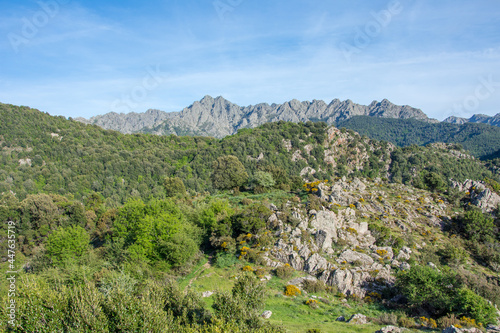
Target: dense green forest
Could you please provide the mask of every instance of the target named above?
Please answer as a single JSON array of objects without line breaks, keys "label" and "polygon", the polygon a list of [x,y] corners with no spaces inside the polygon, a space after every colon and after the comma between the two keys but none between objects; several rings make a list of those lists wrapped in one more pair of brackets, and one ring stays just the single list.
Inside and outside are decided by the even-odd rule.
[{"label": "dense green forest", "polygon": [[416,145],[423,146],[432,143],[439,142],[460,144],[474,156],[482,158],[499,157],[493,155],[497,152],[500,145],[500,128],[490,125],[474,123],[466,123],[461,125],[441,122],[439,123],[430,123],[419,121],[412,119],[402,119],[382,118],[363,116],[355,116],[336,125],[339,127],[344,127],[350,129],[374,139],[387,141],[401,147],[412,145]]},{"label": "dense green forest", "polygon": [[[269,306],[279,315],[294,319],[301,332],[321,332],[316,326],[329,327],[329,332],[372,332],[382,325],[391,324],[412,328],[432,329],[450,324],[479,327],[496,321],[496,311],[489,301],[500,305],[500,241],[498,212],[484,213],[473,207],[467,195],[450,189],[451,180],[487,180],[487,185],[498,194],[497,160],[486,164],[469,156],[457,145],[442,145],[395,147],[384,141],[371,140],[352,131],[328,128],[325,123],[270,123],[220,140],[212,138],[120,134],[23,107],[0,104],[0,205],[2,269],[12,262],[21,269],[16,282],[17,318],[15,332],[287,332],[279,320],[263,320],[260,315]],[[367,223],[377,246],[386,246],[397,254],[406,245],[415,253],[407,260],[414,268],[408,271],[394,266],[395,278],[384,289],[363,298],[342,294],[336,287],[320,281],[304,285],[302,294],[290,287],[289,280],[304,275],[287,265],[275,268],[267,267],[263,254],[288,238],[301,222],[299,216],[304,215],[305,229],[299,233],[305,243],[314,244],[313,236],[305,231],[318,211],[351,212],[353,217]],[[372,189],[354,203],[342,206],[321,199],[319,184],[350,184],[357,176]],[[373,324],[360,329],[345,329],[334,315],[351,315],[353,310],[368,313]],[[428,222],[434,206],[447,211],[444,228]],[[400,227],[410,214],[416,216],[415,233],[408,233]],[[16,231],[16,256],[7,255],[10,228]],[[199,291],[214,290],[222,287],[211,298],[202,298]],[[350,244],[331,244],[335,252],[350,249]],[[0,283],[3,301],[7,300],[8,282]],[[431,261],[440,266],[438,271],[425,266]],[[2,306],[0,313],[6,319],[9,309]],[[315,169],[316,173],[300,173],[307,167]],[[381,257],[379,261],[389,267],[390,261]],[[359,254],[369,250],[352,246]],[[341,231],[358,234],[354,228]],[[419,197],[412,201],[401,195]],[[348,263],[341,263],[343,269],[351,268]]]},{"label": "dense green forest", "polygon": [[[164,193],[163,180],[167,177],[179,177],[191,193],[208,191],[213,194],[216,189],[210,180],[212,163],[222,155],[235,155],[249,173],[249,186],[256,186],[255,177],[258,171],[269,172],[273,175],[276,187],[288,188],[300,186],[299,173],[307,166],[321,170],[315,177],[325,179],[329,177],[351,174],[373,177],[389,176],[383,172],[385,162],[391,159],[390,152],[384,151],[385,144],[363,138],[353,132],[347,138],[348,142],[336,158],[340,166],[333,169],[324,159],[325,148],[328,144],[325,123],[268,123],[258,128],[241,130],[238,134],[219,140],[212,138],[144,135],[140,134],[126,135],[58,117],[54,117],[34,109],[0,104],[0,143],[1,149],[0,192],[13,191],[20,200],[24,199],[27,195],[41,192],[65,195],[70,193],[81,201],[92,192],[100,192],[110,207],[124,204],[130,196],[138,196],[145,200],[151,196],[162,197]],[[483,165],[471,160],[464,160],[457,166],[447,151],[429,148],[412,148],[420,152],[404,163],[392,163],[392,171],[398,180],[404,179],[406,183],[412,183],[412,178],[398,175],[407,175],[415,168],[423,172],[430,168],[456,180],[495,178]],[[371,156],[366,165],[353,167],[348,170],[342,166],[358,146]],[[293,161],[292,156],[298,149],[304,158]],[[409,150],[396,150],[391,153],[400,156]],[[290,149],[285,148],[287,140],[291,145]],[[304,148],[309,145],[313,147],[309,152]],[[490,147],[494,147],[494,143],[489,142]]]}]

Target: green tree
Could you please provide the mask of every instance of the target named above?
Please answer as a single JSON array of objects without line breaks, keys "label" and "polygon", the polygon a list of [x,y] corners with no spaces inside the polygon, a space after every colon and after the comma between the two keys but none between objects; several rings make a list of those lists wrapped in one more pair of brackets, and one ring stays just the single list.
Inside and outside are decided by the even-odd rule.
[{"label": "green tree", "polygon": [[217,317],[221,318],[227,321],[234,321],[239,323],[243,323],[248,326],[254,328],[258,325],[258,315],[262,309],[265,303],[265,287],[256,277],[247,275],[240,278],[234,286],[231,293],[217,293],[212,306]]},{"label": "green tree", "polygon": [[248,179],[248,175],[243,164],[239,161],[237,157],[232,155],[226,155],[218,158],[213,164],[212,182],[214,187],[218,189],[229,189],[236,188],[244,184]]},{"label": "green tree", "polygon": [[55,265],[63,265],[82,256],[88,249],[90,238],[87,232],[81,226],[72,226],[65,228],[59,228],[47,237],[46,248],[47,254]]},{"label": "green tree", "polygon": [[455,276],[438,271],[428,266],[423,266],[415,265],[409,270],[401,271],[397,277],[396,285],[407,298],[412,306],[424,308],[434,315],[442,315],[448,313],[455,307],[456,297],[456,288],[461,287]]},{"label": "green tree", "polygon": [[163,184],[166,192],[166,196],[169,197],[173,197],[177,195],[178,194],[182,196],[186,194],[186,189],[184,184],[182,180],[178,177],[166,177]]}]

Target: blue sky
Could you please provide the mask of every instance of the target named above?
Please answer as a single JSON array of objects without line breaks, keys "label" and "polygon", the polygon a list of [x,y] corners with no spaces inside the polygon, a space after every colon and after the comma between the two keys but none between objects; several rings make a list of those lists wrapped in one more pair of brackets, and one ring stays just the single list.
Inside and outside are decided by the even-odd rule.
[{"label": "blue sky", "polygon": [[87,117],[108,112],[143,112],[150,108],[177,112],[205,95],[222,96],[242,106],[263,102],[280,103],[293,99],[305,100],[322,99],[328,103],[335,98],[365,104],[386,98],[397,104],[418,107],[430,116],[441,120],[450,115],[466,117],[479,113],[494,115],[500,111],[500,2],[492,0],[465,1],[461,0],[337,1],[296,0],[278,1],[242,0],[86,1],[66,0],[10,1],[0,0],[0,102],[34,107],[51,114],[69,117]]}]

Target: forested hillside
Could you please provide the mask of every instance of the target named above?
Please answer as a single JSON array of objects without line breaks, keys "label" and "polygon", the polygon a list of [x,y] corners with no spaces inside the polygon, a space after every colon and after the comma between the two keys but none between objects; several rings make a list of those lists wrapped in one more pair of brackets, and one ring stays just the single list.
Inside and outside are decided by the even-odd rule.
[{"label": "forested hillside", "polygon": [[[110,206],[122,204],[131,196],[139,196],[144,199],[152,195],[163,195],[163,179],[168,176],[176,176],[182,178],[188,190],[199,192],[216,190],[210,180],[212,163],[221,155],[235,155],[243,164],[253,179],[257,170],[271,171],[280,185],[297,186],[296,180],[307,166],[318,172],[316,178],[325,178],[337,175],[342,176],[349,174],[391,178],[391,174],[386,172],[385,166],[391,165],[391,154],[398,154],[399,149],[388,149],[388,144],[363,138],[353,132],[347,133],[334,132],[329,138],[324,123],[268,123],[256,129],[240,130],[239,134],[219,140],[211,138],[145,135],[126,135],[58,117],[54,117],[31,108],[0,104],[0,144],[2,148],[0,178],[0,192],[13,191],[20,200],[33,193],[42,192],[64,194],[72,193],[78,200],[93,192],[100,192]],[[421,170],[433,168],[456,180],[493,178],[484,166],[473,160],[464,160],[458,165],[449,164],[445,166],[440,163],[448,159],[447,151],[431,148],[419,148],[422,155],[429,154],[431,160],[411,159],[401,168],[400,163],[394,172],[408,174],[414,168]],[[365,152],[365,159],[347,163],[353,153]],[[455,174],[444,169],[451,167],[459,169]],[[489,141],[490,147],[494,147],[495,141]],[[335,143],[334,148],[330,147],[335,138]],[[407,176],[406,182],[413,181]]]},{"label": "forested hillside", "polygon": [[431,123],[410,119],[377,118],[362,116],[356,116],[337,124],[338,127],[344,127],[355,131],[361,134],[377,140],[384,140],[401,147],[412,145],[417,145],[421,146],[437,142],[461,144],[465,150],[469,151],[472,155],[482,158],[486,158],[498,151],[500,144],[500,128],[485,124],[470,123],[460,124],[462,125],[443,122],[439,123]]}]

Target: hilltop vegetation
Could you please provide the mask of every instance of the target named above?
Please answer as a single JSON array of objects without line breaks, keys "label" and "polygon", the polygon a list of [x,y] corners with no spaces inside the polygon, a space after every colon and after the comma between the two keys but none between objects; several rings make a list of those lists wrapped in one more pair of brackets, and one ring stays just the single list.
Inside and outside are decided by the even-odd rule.
[{"label": "hilltop vegetation", "polygon": [[[122,205],[130,196],[138,196],[145,200],[152,195],[160,197],[164,194],[163,184],[164,178],[176,176],[182,179],[187,189],[193,193],[207,191],[212,193],[216,190],[211,181],[212,164],[219,156],[234,155],[243,163],[251,181],[259,170],[273,174],[276,188],[287,189],[300,186],[299,174],[307,167],[314,169],[316,178],[321,179],[347,175],[391,178],[386,169],[391,163],[391,154],[408,154],[408,150],[400,150],[385,143],[359,136],[353,132],[344,133],[336,132],[327,133],[326,123],[268,123],[258,128],[241,130],[235,135],[219,140],[214,138],[143,135],[126,135],[115,132],[49,115],[30,108],[0,104],[0,141],[1,149],[0,192],[14,191],[19,199],[24,199],[27,195],[42,192],[64,195],[70,193],[82,201],[89,193],[100,192],[110,206]],[[460,164],[452,163],[443,166],[441,162],[450,158],[447,148],[435,149],[431,148],[409,148],[419,152],[403,166],[392,163],[393,173],[407,174],[415,168],[422,172],[430,168],[456,180],[495,178],[483,165],[474,160],[463,159]],[[362,158],[354,161],[351,155],[362,153]],[[333,135],[338,139],[332,147]],[[449,167],[456,169],[448,173]]]},{"label": "hilltop vegetation", "polygon": [[459,144],[474,156],[482,158],[488,157],[498,151],[500,143],[500,128],[490,125],[474,123],[454,124],[444,122],[438,123],[430,123],[412,119],[374,118],[376,117],[356,116],[339,123],[336,126],[351,129],[361,134],[377,140],[382,140],[390,142],[400,147],[413,145],[424,146],[429,144],[438,142],[455,144]]},{"label": "hilltop vegetation", "polygon": [[[370,332],[389,324],[415,329],[434,329],[451,325],[478,326],[497,322],[496,305],[500,304],[500,242],[498,209],[500,185],[494,160],[487,166],[455,145],[437,144],[399,148],[388,142],[371,140],[352,131],[311,122],[300,124],[278,122],[240,131],[223,139],[123,134],[45,114],[30,108],[1,104],[1,117],[0,220],[14,222],[17,238],[15,263],[21,270],[17,278],[17,325],[13,331],[124,332],[316,332]],[[335,321],[340,315],[348,319],[355,314],[365,315],[369,324],[357,325]],[[7,258],[7,226],[3,223],[0,238],[2,258]],[[5,279],[0,286],[4,302],[8,286]],[[264,309],[274,312],[269,320],[260,317]],[[1,315],[6,317],[8,309],[1,307]],[[8,260],[0,266],[6,271]]]}]

